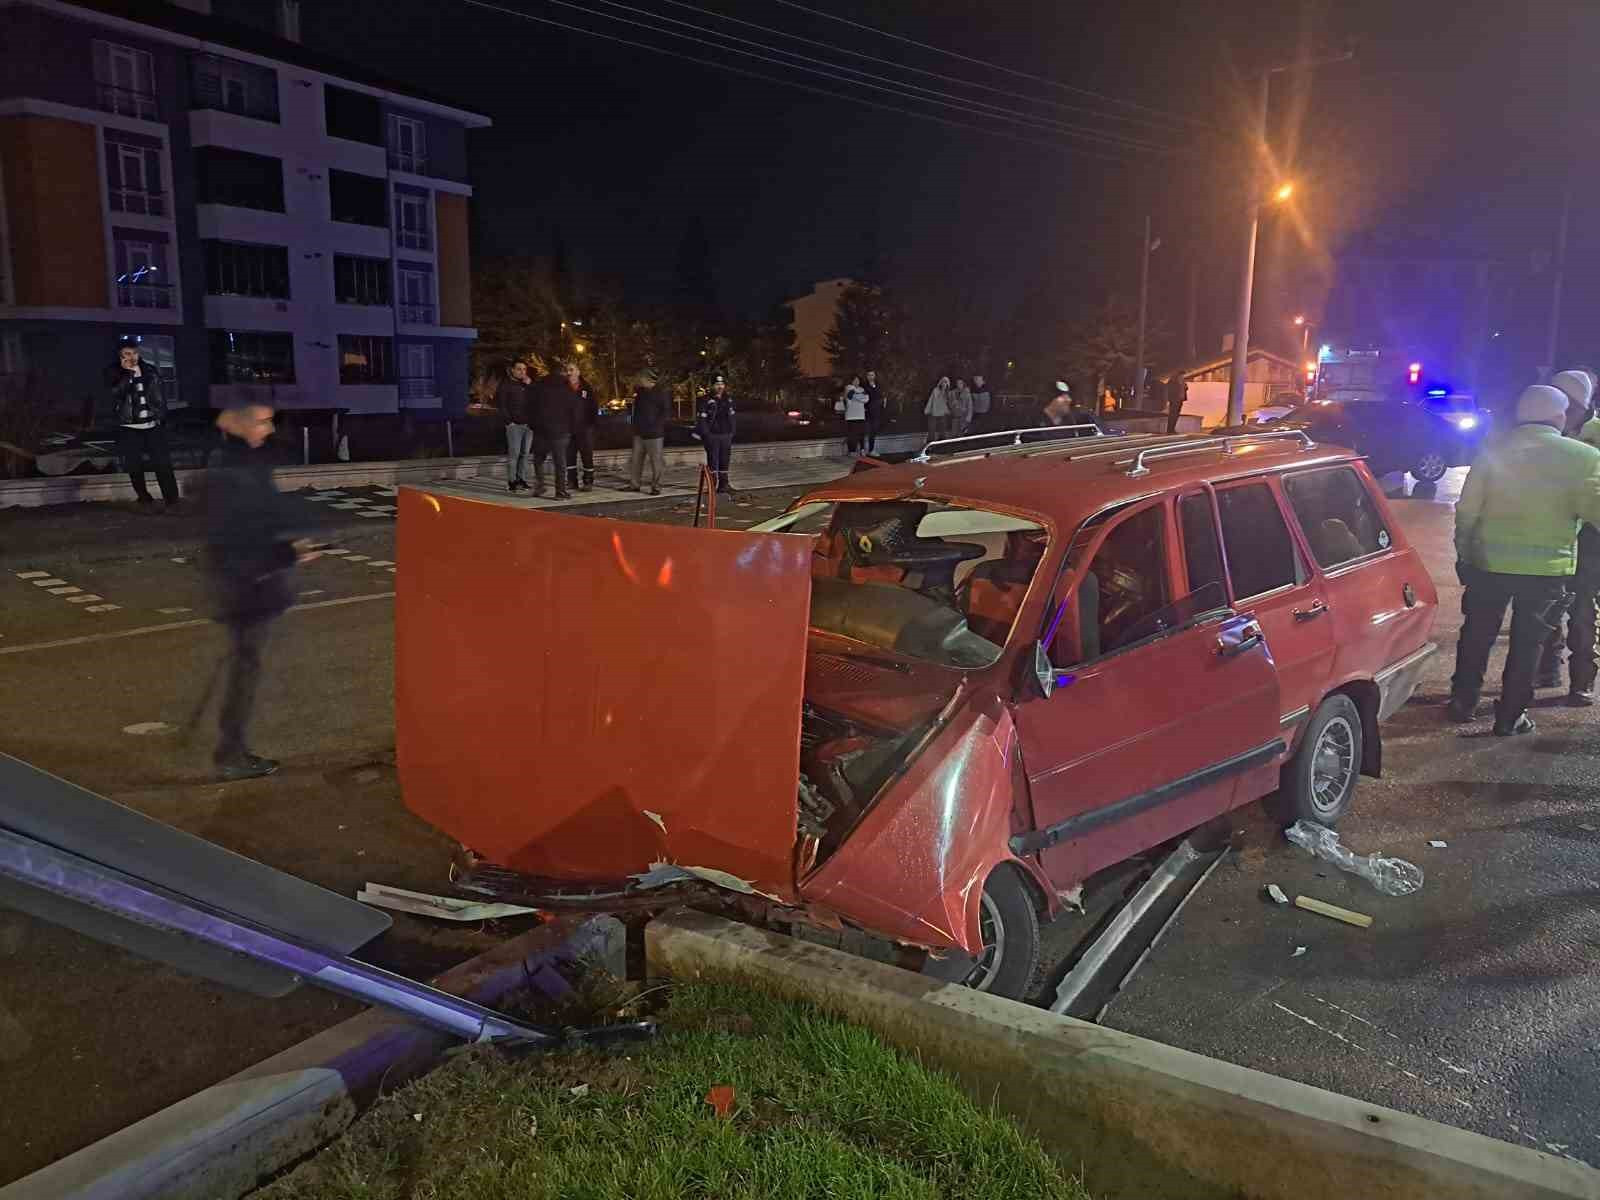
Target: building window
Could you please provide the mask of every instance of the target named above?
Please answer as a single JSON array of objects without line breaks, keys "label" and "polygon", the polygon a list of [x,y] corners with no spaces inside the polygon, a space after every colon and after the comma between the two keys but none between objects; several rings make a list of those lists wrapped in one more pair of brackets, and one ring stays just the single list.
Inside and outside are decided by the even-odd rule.
[{"label": "building window", "polygon": [[430,250],[433,244],[430,214],[430,198],[428,194],[405,190],[400,190],[397,186],[395,197],[395,227],[397,244],[402,248]]},{"label": "building window", "polygon": [[113,211],[152,216],[167,215],[167,199],[163,191],[160,146],[144,144],[142,139],[108,128],[105,133],[109,208]]},{"label": "building window", "polygon": [[388,120],[388,160],[390,169],[420,174],[425,173],[427,165],[425,127],[423,121],[390,113]]},{"label": "building window", "polygon": [[145,309],[170,309],[174,306],[173,289],[166,266],[166,243],[141,237],[131,232],[114,232],[114,247],[116,262],[115,288],[117,307]]},{"label": "building window", "polygon": [[387,186],[385,179],[376,177],[330,169],[328,173],[331,215],[334,221],[383,227],[387,226],[385,201]]},{"label": "building window", "polygon": [[211,363],[211,383],[216,384],[292,384],[295,380],[292,334],[284,333],[267,333],[221,330],[211,330],[210,335]]},{"label": "building window", "polygon": [[376,97],[332,85],[325,85],[324,90],[326,130],[329,136],[376,145],[383,145],[383,125],[381,105]]},{"label": "building window", "polygon": [[399,346],[399,400],[404,401],[414,401],[436,398],[438,394],[435,373],[434,348],[431,344],[419,343],[404,343]]},{"label": "building window", "polygon": [[436,309],[434,301],[433,271],[427,264],[401,263],[398,269],[399,295],[399,318],[402,323],[430,325],[436,324]]},{"label": "building window", "polygon": [[338,303],[379,306],[387,306],[391,303],[390,266],[389,260],[340,255],[334,255],[335,298]]},{"label": "building window", "polygon": [[356,335],[339,335],[340,384],[389,384],[394,382],[393,363],[393,340],[387,337]]},{"label": "building window", "polygon": [[194,108],[219,110],[271,122],[279,122],[278,74],[270,68],[211,55],[197,54],[190,59],[191,103]]},{"label": "building window", "polygon": [[242,296],[281,299],[289,298],[288,254],[286,247],[209,240],[204,243],[207,284],[207,294],[218,296]]},{"label": "building window", "polygon": [[124,116],[153,120],[159,118],[155,94],[153,60],[149,52],[101,40],[93,42],[94,72],[98,105],[101,110]]},{"label": "building window", "polygon": [[203,147],[196,151],[199,180],[199,201],[274,212],[285,212],[282,166],[280,159],[216,147]]}]

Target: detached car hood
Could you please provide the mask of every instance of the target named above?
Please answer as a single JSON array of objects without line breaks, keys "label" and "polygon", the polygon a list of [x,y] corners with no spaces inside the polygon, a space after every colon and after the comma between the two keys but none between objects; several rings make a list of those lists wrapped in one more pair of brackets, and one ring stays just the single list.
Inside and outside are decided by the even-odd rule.
[{"label": "detached car hood", "polygon": [[412,811],[492,862],[530,875],[572,881],[622,881],[662,862],[725,873],[785,902],[794,902],[798,763],[810,593],[811,538],[640,524],[551,514],[442,489],[403,489],[399,502],[396,626],[396,722],[398,766],[405,802]]}]

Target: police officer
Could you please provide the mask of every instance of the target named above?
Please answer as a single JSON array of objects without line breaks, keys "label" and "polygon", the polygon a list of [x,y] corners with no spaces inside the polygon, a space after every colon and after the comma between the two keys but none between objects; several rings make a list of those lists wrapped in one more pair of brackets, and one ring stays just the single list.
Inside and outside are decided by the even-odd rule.
[{"label": "police officer", "polygon": [[696,431],[705,446],[708,467],[717,481],[717,492],[730,495],[732,491],[729,481],[729,465],[732,445],[736,431],[736,414],[733,399],[728,393],[725,378],[719,373],[713,380],[711,391],[702,397],[697,414]]},{"label": "police officer", "polygon": [[[1540,689],[1561,687],[1562,648],[1567,648],[1570,682],[1567,704],[1572,707],[1589,707],[1594,705],[1594,687],[1600,663],[1600,648],[1596,645],[1597,621],[1600,617],[1600,531],[1586,522],[1579,531],[1577,569],[1568,592],[1565,612],[1556,618],[1556,627],[1546,641],[1535,686]],[[1600,421],[1593,418],[1594,377],[1588,370],[1569,370],[1558,373],[1550,382],[1569,397],[1567,434],[1600,448]],[[1566,629],[1560,627],[1564,616]]]},{"label": "police officer", "polygon": [[[567,454],[568,486],[579,491],[592,491],[595,476],[594,459],[594,439],[598,416],[598,404],[592,384],[580,375],[577,391],[578,409]],[[581,455],[582,475],[580,479],[578,463]]]},{"label": "police officer", "polygon": [[1464,617],[1448,709],[1449,720],[1464,724],[1474,718],[1488,661],[1508,605],[1512,607],[1510,643],[1494,725],[1497,737],[1531,733],[1535,726],[1525,711],[1532,698],[1540,651],[1576,570],[1578,530],[1582,522],[1600,523],[1600,450],[1563,435],[1569,401],[1561,390],[1544,384],[1527,388],[1517,400],[1515,426],[1486,445],[1471,468],[1455,511],[1455,538]]}]

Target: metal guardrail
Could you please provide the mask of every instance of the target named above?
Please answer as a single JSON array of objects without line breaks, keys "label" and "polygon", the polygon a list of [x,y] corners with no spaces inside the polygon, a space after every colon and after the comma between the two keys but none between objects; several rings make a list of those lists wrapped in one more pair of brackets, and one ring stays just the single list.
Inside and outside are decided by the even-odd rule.
[{"label": "metal guardrail", "polygon": [[[986,446],[972,446],[967,450],[952,450],[946,457],[986,450],[993,450],[1057,440],[1072,440],[1105,436],[1099,426],[1092,424],[1034,427],[1010,430],[999,430],[931,441],[910,461],[921,462],[933,461],[935,449],[966,443],[991,442]],[[1010,442],[994,440],[1010,438]],[[1026,435],[1041,435],[1030,439]]]},{"label": "metal guardrail", "polygon": [[1172,443],[1140,451],[1135,455],[1127,472],[1129,477],[1140,477],[1149,473],[1148,460],[1158,457],[1166,457],[1220,450],[1225,455],[1232,454],[1236,445],[1247,442],[1254,443],[1291,438],[1299,439],[1302,449],[1312,449],[1317,445],[1302,429],[1253,434],[1212,436],[1179,443]]}]

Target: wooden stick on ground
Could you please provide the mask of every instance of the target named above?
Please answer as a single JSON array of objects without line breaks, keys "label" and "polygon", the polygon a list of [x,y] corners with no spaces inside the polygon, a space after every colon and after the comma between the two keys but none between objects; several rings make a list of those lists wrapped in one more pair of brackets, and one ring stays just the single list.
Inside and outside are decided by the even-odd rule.
[{"label": "wooden stick on ground", "polygon": [[1297,895],[1294,901],[1296,907],[1335,919],[1351,925],[1363,928],[1369,928],[1375,920],[1372,916],[1352,911],[1303,895]]}]

